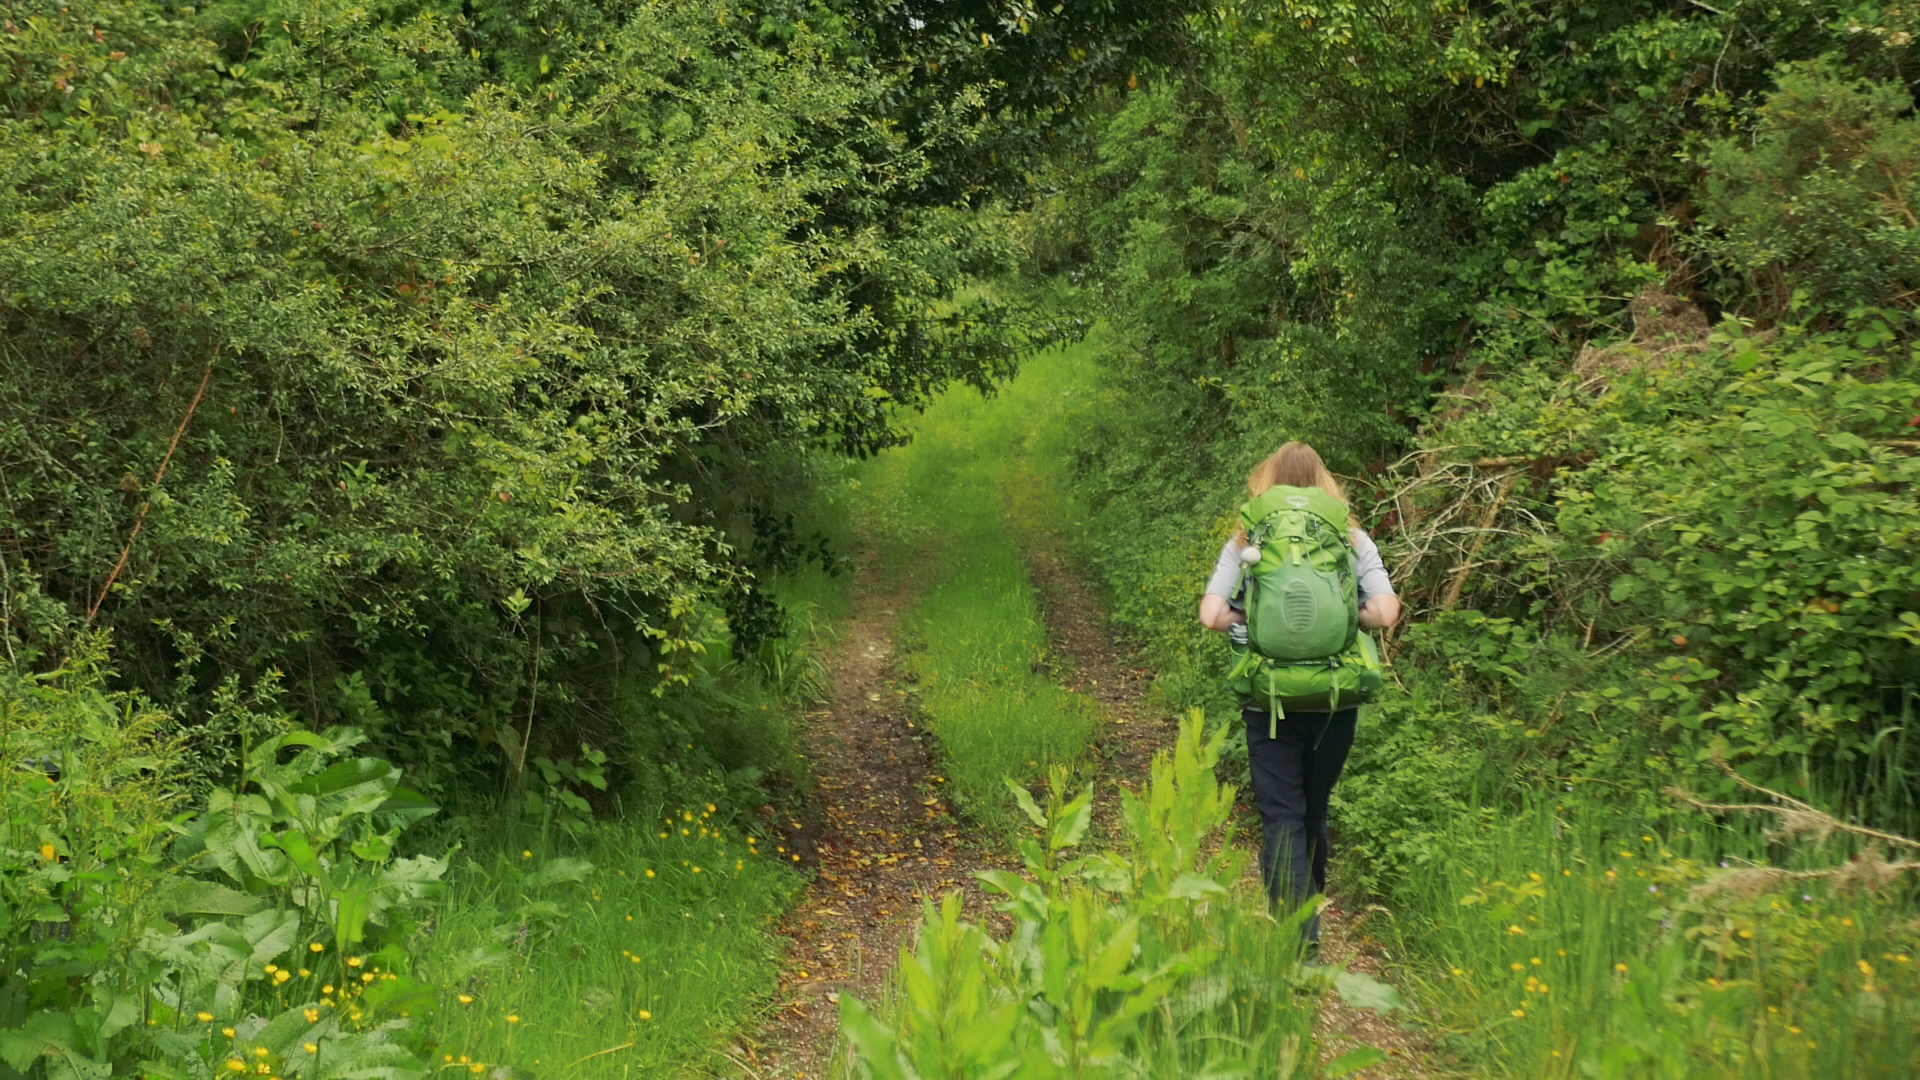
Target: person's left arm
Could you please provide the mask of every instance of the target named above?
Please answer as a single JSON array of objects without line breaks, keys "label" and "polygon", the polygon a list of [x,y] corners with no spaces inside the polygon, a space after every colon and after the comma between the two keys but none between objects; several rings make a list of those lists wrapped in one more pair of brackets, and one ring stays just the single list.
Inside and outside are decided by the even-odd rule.
[{"label": "person's left arm", "polygon": [[1354,550],[1354,567],[1358,584],[1359,602],[1358,622],[1362,627],[1370,629],[1387,629],[1398,621],[1401,611],[1400,601],[1394,591],[1377,547],[1364,531],[1354,528],[1352,535]]}]

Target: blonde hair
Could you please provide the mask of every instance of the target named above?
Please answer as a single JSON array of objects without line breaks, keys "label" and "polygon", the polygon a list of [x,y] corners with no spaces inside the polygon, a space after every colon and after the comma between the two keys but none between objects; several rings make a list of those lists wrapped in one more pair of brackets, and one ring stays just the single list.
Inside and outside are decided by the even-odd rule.
[{"label": "blonde hair", "polygon": [[[1348,501],[1343,486],[1327,469],[1318,453],[1310,445],[1297,441],[1289,441],[1256,466],[1247,477],[1248,498],[1257,498],[1273,486],[1311,487],[1320,489],[1345,505]],[[1236,527],[1233,540],[1245,544],[1245,524]],[[1359,521],[1349,513],[1349,528],[1359,530]]]}]

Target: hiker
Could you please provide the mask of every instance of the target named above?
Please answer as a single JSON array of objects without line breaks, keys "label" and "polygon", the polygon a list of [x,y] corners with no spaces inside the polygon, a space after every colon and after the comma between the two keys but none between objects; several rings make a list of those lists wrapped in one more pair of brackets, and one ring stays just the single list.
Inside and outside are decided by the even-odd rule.
[{"label": "hiker", "polygon": [[[1248,475],[1249,501],[1240,513],[1241,525],[1223,547],[1198,609],[1201,625],[1229,635],[1236,661],[1229,678],[1242,700],[1253,796],[1264,827],[1260,866],[1271,904],[1296,906],[1326,888],[1329,798],[1354,740],[1359,706],[1380,686],[1380,664],[1370,637],[1357,628],[1384,629],[1396,623],[1401,609],[1376,546],[1350,515],[1343,489],[1310,445],[1289,441]],[[1317,957],[1320,921],[1316,912],[1302,930],[1309,954]]]}]

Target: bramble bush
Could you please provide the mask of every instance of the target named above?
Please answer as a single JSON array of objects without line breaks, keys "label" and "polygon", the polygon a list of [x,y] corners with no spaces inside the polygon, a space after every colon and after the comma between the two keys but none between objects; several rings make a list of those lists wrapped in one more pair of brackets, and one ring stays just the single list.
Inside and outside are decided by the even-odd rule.
[{"label": "bramble bush", "polygon": [[1658,813],[1653,775],[1725,786],[1703,763],[1724,758],[1753,778],[1815,791],[1893,829],[1910,828],[1920,810],[1912,794],[1920,747],[1906,732],[1920,681],[1920,574],[1904,554],[1920,516],[1911,485],[1920,468],[1910,422],[1920,410],[1920,382],[1891,316],[1864,315],[1851,332],[1790,331],[1760,340],[1729,323],[1711,344],[1617,372],[1598,394],[1580,376],[1488,386],[1475,410],[1448,424],[1439,450],[1381,508],[1399,521],[1384,550],[1415,597],[1433,598],[1459,575],[1460,549],[1433,543],[1457,519],[1446,514],[1476,482],[1445,477],[1503,473],[1512,483],[1497,507],[1464,502],[1488,518],[1455,610],[1416,625],[1401,640],[1396,660],[1412,695],[1383,709],[1378,765],[1391,773],[1415,743],[1480,763],[1473,772],[1489,802],[1543,774],[1639,786],[1647,813]]}]

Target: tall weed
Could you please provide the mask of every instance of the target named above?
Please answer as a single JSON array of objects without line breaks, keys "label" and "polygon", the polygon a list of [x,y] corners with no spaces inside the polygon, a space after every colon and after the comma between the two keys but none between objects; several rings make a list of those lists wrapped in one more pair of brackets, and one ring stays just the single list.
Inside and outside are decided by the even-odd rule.
[{"label": "tall weed", "polygon": [[[1920,1053],[1920,937],[1911,919],[1912,885],[1883,896],[1843,892],[1822,881],[1750,895],[1699,887],[1725,868],[1767,855],[1767,843],[1744,828],[1697,820],[1662,831],[1642,831],[1591,800],[1572,797],[1487,824],[1460,819],[1444,833],[1429,872],[1410,876],[1398,895],[1412,921],[1388,921],[1381,931],[1405,957],[1404,978],[1440,1015],[1440,1025],[1479,1071],[1500,1076],[1604,1077],[1906,1076]],[[1789,856],[1789,866],[1817,865],[1818,852]]]},{"label": "tall weed", "polygon": [[1120,850],[1073,857],[1091,821],[1092,787],[1073,794],[1065,768],[1052,771],[1044,810],[1016,785],[1013,794],[1040,836],[1020,841],[1025,876],[996,871],[979,874],[1014,924],[1004,939],[962,919],[958,893],[927,904],[914,948],[902,951],[893,1004],[877,1013],[848,997],[841,1010],[859,1074],[878,1078],[1224,1076],[1335,1077],[1384,1059],[1374,1050],[1357,1051],[1322,1067],[1315,1048],[1309,992],[1314,981],[1300,965],[1299,928],[1307,909],[1276,924],[1242,892],[1246,855],[1232,844],[1229,823],[1235,793],[1213,776],[1226,731],[1205,738],[1200,714],[1188,714],[1173,752],[1156,754],[1143,794],[1120,793],[1126,840]]}]

